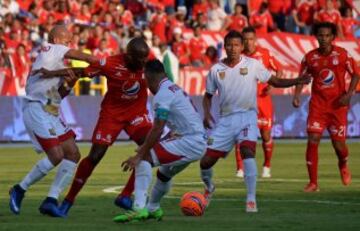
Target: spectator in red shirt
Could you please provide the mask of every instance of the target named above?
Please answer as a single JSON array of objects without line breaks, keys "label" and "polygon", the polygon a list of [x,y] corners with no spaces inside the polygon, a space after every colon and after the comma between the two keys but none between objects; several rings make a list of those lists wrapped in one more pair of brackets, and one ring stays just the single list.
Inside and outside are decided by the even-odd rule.
[{"label": "spectator in red shirt", "polygon": [[245,15],[242,14],[243,10],[243,8],[241,4],[237,3],[234,8],[234,14],[230,16],[230,24],[228,28],[226,29],[231,30],[235,30],[239,32],[240,32],[244,29],[243,28],[248,26],[248,20]]},{"label": "spectator in red shirt", "polygon": [[359,28],[360,26],[360,22],[353,17],[352,9],[348,7],[345,7],[343,10],[343,16],[341,20],[341,24],[344,37],[347,38],[354,38],[354,36],[355,28]]},{"label": "spectator in red shirt", "polygon": [[12,56],[12,63],[14,72],[14,76],[17,80],[18,81],[21,88],[25,87],[26,80],[29,73],[30,61],[30,59],[28,55],[27,56],[26,48],[24,44],[19,44],[16,49],[16,51]]},{"label": "spectator in red shirt", "polygon": [[313,17],[316,11],[316,1],[314,0],[301,0],[293,11],[292,14],[295,22],[299,29],[299,33],[309,35],[311,34],[311,28],[313,24]]},{"label": "spectator in red shirt", "polygon": [[203,66],[202,57],[204,53],[204,51],[206,47],[204,40],[201,37],[201,28],[198,26],[197,25],[194,29],[194,37],[190,39],[189,44],[189,50],[191,51],[190,56],[190,61],[193,66],[197,67],[201,67]]},{"label": "spectator in red shirt", "polygon": [[205,54],[203,57],[203,64],[205,68],[209,68],[218,62],[217,50],[214,46],[210,46],[206,49]]},{"label": "spectator in red shirt", "polygon": [[285,31],[285,28],[286,14],[291,5],[291,1],[289,0],[270,0],[272,1],[268,1],[269,12],[270,12],[277,26],[277,28],[281,30],[281,31]]},{"label": "spectator in red shirt", "polygon": [[63,23],[68,23],[72,20],[71,19],[69,12],[69,6],[66,0],[59,0],[55,3],[55,7],[56,11],[55,10],[54,14],[56,21],[65,22]]},{"label": "spectator in red shirt", "polygon": [[167,41],[166,37],[166,33],[167,17],[165,13],[164,8],[162,5],[157,5],[156,8],[155,12],[153,14],[150,19],[150,27],[154,35],[158,36],[160,40],[162,43],[166,43]]},{"label": "spectator in red shirt", "polygon": [[174,29],[172,47],[172,51],[179,60],[179,63],[180,67],[186,66],[190,64],[190,60],[189,58],[190,52],[188,46],[182,37],[182,31],[180,28],[176,28]]},{"label": "spectator in red shirt", "polygon": [[337,27],[337,33],[338,37],[343,38],[343,33],[341,25],[341,15],[339,11],[334,7],[334,3],[333,0],[326,0],[325,8],[317,12],[314,16],[315,22],[318,23],[325,22],[329,22],[335,24]]},{"label": "spectator in red shirt", "polygon": [[209,7],[207,2],[205,1],[207,0],[195,0],[195,2],[192,9],[192,19],[195,19],[199,13],[202,13],[205,17],[206,21],[207,19],[207,15],[208,9]]},{"label": "spectator in red shirt", "polygon": [[252,13],[252,14],[250,17],[250,24],[255,28],[257,36],[258,35],[267,34],[269,29],[272,30],[276,29],[275,28],[273,20],[268,10],[268,4],[264,2],[263,2],[260,7],[259,11],[257,12]]}]

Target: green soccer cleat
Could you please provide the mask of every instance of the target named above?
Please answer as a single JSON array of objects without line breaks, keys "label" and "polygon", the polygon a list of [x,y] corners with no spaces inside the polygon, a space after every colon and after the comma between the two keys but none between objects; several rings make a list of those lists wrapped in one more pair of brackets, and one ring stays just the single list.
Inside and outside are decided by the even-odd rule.
[{"label": "green soccer cleat", "polygon": [[113,220],[115,222],[123,223],[133,221],[138,221],[145,220],[149,218],[149,212],[147,208],[142,208],[144,209],[130,211],[120,215],[114,217]]},{"label": "green soccer cleat", "polygon": [[162,219],[164,215],[164,211],[160,208],[156,209],[155,211],[151,212],[149,212],[149,214],[148,218],[150,219],[154,219],[158,221],[162,220]]}]

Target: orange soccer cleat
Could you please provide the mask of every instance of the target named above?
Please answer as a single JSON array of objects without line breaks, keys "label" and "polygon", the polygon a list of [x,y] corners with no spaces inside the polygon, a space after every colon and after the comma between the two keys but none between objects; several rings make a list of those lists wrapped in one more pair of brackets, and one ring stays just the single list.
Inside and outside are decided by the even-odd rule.
[{"label": "orange soccer cleat", "polygon": [[345,167],[340,168],[340,172],[343,185],[347,186],[348,185],[351,183],[351,173],[347,165],[343,166]]},{"label": "orange soccer cleat", "polygon": [[303,191],[306,192],[319,192],[320,190],[318,186],[319,185],[317,185],[313,183],[310,183],[306,185]]}]

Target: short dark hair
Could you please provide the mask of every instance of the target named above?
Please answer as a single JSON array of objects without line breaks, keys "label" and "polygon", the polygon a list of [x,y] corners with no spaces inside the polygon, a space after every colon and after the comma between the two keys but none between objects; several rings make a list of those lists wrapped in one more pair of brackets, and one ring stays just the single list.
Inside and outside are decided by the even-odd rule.
[{"label": "short dark hair", "polygon": [[156,76],[159,77],[164,77],[166,74],[164,66],[158,59],[148,61],[145,65],[145,72],[148,73],[150,72],[151,74]]},{"label": "short dark hair", "polygon": [[337,28],[335,24],[328,22],[322,22],[320,23],[316,23],[313,27],[313,34],[316,36],[321,28],[326,28],[330,29],[332,34],[335,36],[336,36],[337,32]]},{"label": "short dark hair", "polygon": [[255,28],[250,26],[249,27],[245,27],[242,31],[242,34],[247,33],[252,33],[256,34]]},{"label": "short dark hair", "polygon": [[224,39],[224,43],[226,44],[229,39],[232,39],[237,38],[241,40],[241,43],[243,43],[243,37],[241,33],[237,31],[233,30],[229,31],[226,35]]}]

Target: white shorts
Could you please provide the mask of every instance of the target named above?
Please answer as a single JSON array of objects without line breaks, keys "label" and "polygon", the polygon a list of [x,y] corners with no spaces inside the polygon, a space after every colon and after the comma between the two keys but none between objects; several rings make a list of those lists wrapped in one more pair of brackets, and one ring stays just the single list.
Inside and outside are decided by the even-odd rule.
[{"label": "white shorts", "polygon": [[25,99],[23,107],[23,118],[25,126],[28,132],[35,151],[39,153],[48,150],[53,147],[58,145],[62,142],[72,137],[75,137],[75,133],[61,120],[59,116],[55,116],[43,110],[43,105],[39,102],[33,101],[29,101]]},{"label": "white shorts", "polygon": [[200,159],[205,153],[207,140],[205,134],[198,134],[196,135],[188,135],[180,137],[166,139],[155,144],[151,150],[151,154],[154,166],[177,166],[186,165],[192,162]]},{"label": "white shorts", "polygon": [[226,153],[228,153],[233,149],[234,144],[243,142],[244,141],[251,141],[256,142],[257,140],[258,129],[257,122],[257,115],[256,111],[248,111],[246,112],[238,112],[225,116],[221,117],[215,128],[211,132],[208,142],[208,148]]}]

